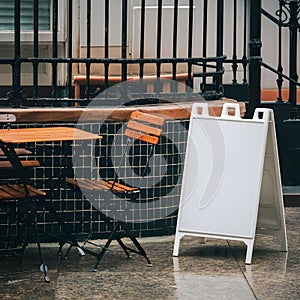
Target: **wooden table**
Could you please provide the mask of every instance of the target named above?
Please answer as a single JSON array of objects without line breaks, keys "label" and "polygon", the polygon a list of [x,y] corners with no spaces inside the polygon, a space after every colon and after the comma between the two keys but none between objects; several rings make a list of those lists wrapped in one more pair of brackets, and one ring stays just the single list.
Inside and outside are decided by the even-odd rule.
[{"label": "wooden table", "polygon": [[[35,201],[31,196],[32,188],[38,193],[39,191],[41,196],[45,195],[45,193],[30,186],[28,178],[25,173],[24,167],[15,149],[19,144],[28,143],[53,142],[66,142],[90,140],[97,140],[101,139],[101,136],[75,128],[69,127],[44,127],[42,128],[29,128],[7,129],[0,129],[0,148],[10,162],[15,172],[17,178],[19,178],[19,183],[15,185],[9,185],[15,188],[15,195],[13,192],[9,198],[18,200],[22,198],[26,200],[22,203],[25,207],[22,211],[27,215],[22,218],[25,220],[29,219],[25,225],[29,227],[35,227],[37,243],[42,264],[40,269],[45,273],[45,281],[49,282],[50,280],[47,274],[47,268],[44,262],[37,231],[37,210]],[[76,240],[72,241],[69,237],[65,236],[64,241],[60,242],[60,253],[63,244],[67,242],[72,243],[76,246],[78,245]],[[47,207],[51,212],[58,216],[58,214],[54,209],[51,204],[51,208]],[[27,243],[26,238],[23,244],[24,249]],[[41,204],[46,206],[46,200]],[[63,225],[61,218],[60,220],[61,224]],[[28,214],[32,214],[28,218]],[[3,185],[4,188],[7,185]]]},{"label": "wooden table", "polygon": [[101,139],[101,136],[77,128],[69,127],[43,127],[39,128],[26,128],[8,129],[4,129],[0,130],[0,150],[2,150],[8,159],[11,163],[12,167],[16,169],[20,178],[23,183],[28,183],[28,180],[25,175],[22,164],[15,150],[16,145],[24,143],[54,142],[62,142],[80,140],[96,140]]},{"label": "wooden table", "polygon": [[45,127],[41,128],[30,128],[8,129],[4,129],[0,130],[0,141],[5,144],[15,144],[37,142],[35,143],[42,142],[69,141],[78,140],[94,140],[101,139],[101,136],[86,131],[71,127]]}]

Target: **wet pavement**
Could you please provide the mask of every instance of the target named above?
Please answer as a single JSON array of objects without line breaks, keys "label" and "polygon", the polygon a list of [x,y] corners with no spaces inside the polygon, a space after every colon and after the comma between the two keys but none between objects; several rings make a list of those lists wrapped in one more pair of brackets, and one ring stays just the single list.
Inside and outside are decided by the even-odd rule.
[{"label": "wet pavement", "polygon": [[[0,257],[0,299],[156,299],[294,299],[300,299],[300,207],[289,207],[285,208],[289,249],[288,253],[280,252],[280,241],[273,237],[262,235],[257,235],[251,265],[244,265],[246,247],[242,242],[207,239],[206,244],[201,244],[200,239],[195,237],[184,237],[180,245],[179,258],[172,257],[174,236],[147,238],[139,238],[154,267],[147,267],[147,261],[142,257],[133,253],[133,259],[128,259],[117,244],[113,244],[104,256],[98,267],[98,272],[92,272],[96,260],[92,255],[80,256],[76,248],[72,248],[68,260],[62,260],[58,272],[58,244],[43,244],[44,254],[49,271],[50,283],[44,283],[43,275],[39,270],[39,258],[37,248],[34,244],[26,249],[23,266],[18,265],[18,257]],[[102,246],[105,241],[98,241]]]}]

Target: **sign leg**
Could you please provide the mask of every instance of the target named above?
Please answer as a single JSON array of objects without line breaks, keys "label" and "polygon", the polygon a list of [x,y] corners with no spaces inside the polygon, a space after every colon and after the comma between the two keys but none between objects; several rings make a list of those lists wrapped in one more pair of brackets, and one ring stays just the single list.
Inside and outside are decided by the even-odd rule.
[{"label": "sign leg", "polygon": [[177,257],[179,253],[179,249],[180,243],[181,238],[185,235],[184,234],[177,232],[176,232],[173,251],[173,256]]},{"label": "sign leg", "polygon": [[252,258],[253,249],[254,243],[254,239],[250,240],[245,240],[244,243],[246,244],[247,248],[246,257],[245,264],[251,264]]}]

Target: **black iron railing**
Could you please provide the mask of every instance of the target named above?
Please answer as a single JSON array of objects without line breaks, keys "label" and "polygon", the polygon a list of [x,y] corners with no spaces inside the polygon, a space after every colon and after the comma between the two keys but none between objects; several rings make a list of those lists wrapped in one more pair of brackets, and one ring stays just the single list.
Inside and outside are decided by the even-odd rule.
[{"label": "black iron railing", "polygon": [[[14,56],[10,58],[0,58],[0,64],[12,65],[12,87],[7,86],[7,95],[0,95],[3,104],[7,104],[14,107],[37,105],[60,105],[67,102],[69,106],[75,101],[73,87],[74,65],[85,64],[85,74],[86,78],[84,98],[89,101],[93,93],[90,78],[92,65],[102,65],[104,69],[104,88],[108,89],[111,65],[121,65],[121,77],[124,82],[127,78],[129,65],[139,65],[138,77],[143,78],[145,74],[145,65],[156,64],[155,75],[159,78],[162,73],[162,66],[168,64],[172,66],[171,74],[173,80],[176,80],[179,64],[186,64],[187,76],[186,85],[193,87],[193,77],[202,77],[201,90],[205,95],[207,78],[211,78],[215,85],[216,92],[215,97],[219,98],[223,96],[222,82],[224,54],[223,49],[223,34],[224,0],[217,0],[217,41],[215,57],[207,57],[208,0],[203,0],[204,9],[203,16],[195,15],[194,8],[195,1],[191,0],[187,1],[188,9],[187,53],[187,57],[179,57],[177,51],[179,43],[178,36],[178,19],[179,1],[175,0],[173,4],[173,23],[170,27],[170,33],[173,37],[172,47],[172,56],[163,58],[162,51],[162,24],[164,20],[163,9],[164,1],[157,1],[156,36],[156,55],[150,58],[145,56],[145,20],[147,0],[140,0],[141,7],[139,51],[139,57],[132,59],[128,52],[128,0],[121,0],[121,27],[121,53],[119,57],[109,57],[110,44],[110,29],[113,22],[110,18],[111,10],[115,9],[110,1],[103,0],[104,10],[104,32],[97,32],[98,28],[93,28],[92,21],[93,1],[87,0],[86,5],[86,57],[74,57],[74,28],[73,24],[74,4],[72,0],[66,0],[67,28],[67,39],[65,43],[65,56],[60,56],[58,51],[59,43],[58,39],[59,21],[59,0],[52,0],[51,29],[52,35],[50,57],[41,57],[39,50],[40,41],[39,32],[39,1],[33,0],[33,37],[32,41],[33,51],[32,56],[26,58],[22,54],[21,5],[22,0],[15,0],[14,29]],[[203,54],[201,57],[193,55],[193,47],[195,38],[194,25],[195,18],[203,17],[204,32],[203,37]],[[46,92],[40,92],[39,68],[41,64],[51,64],[51,83]],[[92,57],[92,32],[104,36],[104,57]],[[32,64],[32,85],[24,87],[21,83],[22,65],[26,63]],[[58,65],[67,65],[65,77],[65,82],[62,86],[58,84]],[[194,66],[202,67],[201,71],[194,72]],[[173,87],[172,92],[176,93],[176,87]],[[26,87],[26,97],[24,91]]]},{"label": "black iron railing", "polygon": [[[39,19],[41,14],[38,0],[32,0],[33,18],[32,41],[27,41],[32,47],[32,54],[25,56],[22,50],[22,0],[14,0],[14,9],[13,54],[9,57],[0,56],[0,65],[11,65],[11,86],[0,82],[0,104],[16,107],[37,105],[50,106],[73,105],[74,102],[86,105],[95,94],[95,87],[91,84],[92,67],[99,66],[103,69],[104,82],[101,89],[105,91],[110,85],[111,68],[120,66],[120,75],[122,82],[126,80],[132,66],[136,66],[136,75],[139,79],[147,76],[146,66],[155,65],[154,75],[160,78],[163,74],[163,66],[171,65],[171,79],[176,80],[180,66],[184,65],[186,70],[186,85],[194,89],[195,82],[201,86],[197,89],[208,99],[220,99],[223,95],[241,100],[250,101],[249,111],[260,105],[261,75],[261,66],[266,67],[270,70],[275,69],[278,75],[277,84],[279,93],[278,102],[282,101],[281,91],[283,80],[289,80],[289,102],[294,108],[298,102],[296,90],[299,85],[297,70],[298,59],[297,42],[299,27],[299,1],[278,0],[278,11],[268,12],[262,9],[262,0],[234,0],[230,3],[223,0],[187,0],[183,1],[173,0],[154,1],[150,0],[136,0],[140,10],[139,22],[138,56],[132,57],[128,49],[130,37],[129,26],[132,17],[129,11],[130,0],[122,0],[118,6],[121,14],[120,31],[120,54],[112,56],[111,51],[113,44],[111,40],[112,31],[115,21],[111,17],[111,12],[117,8],[110,0],[99,0],[103,5],[104,24],[102,32],[94,24],[95,2],[88,0],[84,2],[85,8],[84,21],[74,20],[75,0],[64,0],[65,29],[66,37],[63,43],[59,38],[59,32],[61,1],[51,0],[51,36],[49,56],[45,57],[38,48],[41,44]],[[278,25],[278,67],[266,66],[261,57],[261,13]],[[156,8],[156,17],[152,23],[156,31],[154,40],[156,52],[150,57],[146,53],[146,43],[149,39],[146,28],[147,8],[150,4]],[[282,27],[288,27],[290,32],[289,55],[289,75],[283,69],[282,58]],[[178,47],[182,45],[182,36],[177,35],[179,31],[180,7],[187,7],[186,23],[187,27],[185,34],[187,40],[185,57],[179,54]],[[81,101],[74,99],[74,75],[78,74],[80,68],[86,77]],[[78,21],[85,33],[86,45],[84,54],[75,53],[75,41],[79,34],[74,26]],[[22,84],[22,66],[29,63],[32,65],[32,84]],[[95,56],[93,51],[93,39],[95,35],[102,36],[104,41],[102,55]],[[40,67],[45,64],[49,67],[50,84],[43,87],[40,78]],[[172,43],[170,43],[170,54],[166,57],[162,51],[164,34],[172,36]],[[163,10],[166,5],[172,9],[172,20],[167,20]],[[229,73],[231,68],[231,82],[225,82],[224,77],[225,70]],[[65,66],[62,83],[58,78],[61,66]],[[169,22],[168,33],[163,33],[164,24]],[[228,50],[228,35],[233,42],[230,50]],[[178,91],[175,84],[170,91],[176,94]],[[64,48],[63,54],[58,50],[61,42]],[[227,15],[230,10],[232,15]]]},{"label": "black iron railing", "polygon": [[[275,16],[263,9],[261,10],[262,14],[275,24],[278,26],[278,61],[276,70],[269,66],[264,63],[261,65],[274,72],[278,75],[277,83],[278,93],[278,101],[281,102],[283,101],[282,94],[282,86],[284,79],[289,80],[289,101],[292,107],[296,107],[297,103],[297,85],[299,88],[300,84],[298,81],[297,69],[297,65],[299,57],[298,44],[298,30],[300,33],[300,1],[280,0],[278,9],[275,13]],[[289,75],[284,75],[284,70],[282,65],[282,61],[283,57],[282,50],[285,45],[283,45],[282,36],[282,31],[284,27],[288,28],[289,32],[289,65],[288,67],[289,71]]]}]

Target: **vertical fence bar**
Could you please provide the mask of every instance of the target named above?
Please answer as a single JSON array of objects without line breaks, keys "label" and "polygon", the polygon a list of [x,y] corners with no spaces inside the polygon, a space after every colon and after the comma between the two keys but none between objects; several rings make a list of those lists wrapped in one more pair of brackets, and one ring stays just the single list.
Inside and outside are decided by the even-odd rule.
[{"label": "vertical fence bar", "polygon": [[[105,6],[104,10],[105,14],[105,50],[104,48],[105,54],[105,58],[108,59],[109,57],[109,17],[109,0],[105,0]],[[109,63],[105,63],[104,65],[104,69],[105,75],[104,73],[105,79],[104,88],[107,89],[109,85]]]},{"label": "vertical fence bar", "polygon": [[[189,2],[189,16],[188,35],[188,58],[192,58],[193,54],[193,20],[194,10],[194,2],[195,1],[191,0]],[[189,62],[188,65],[188,71],[187,86],[192,87],[193,87],[192,72],[192,63]]]},{"label": "vertical fence bar", "polygon": [[20,0],[15,0],[14,13],[14,53],[13,76],[13,90],[14,102],[14,106],[18,108],[21,104],[21,90],[20,86],[21,82],[21,64],[20,60],[21,54],[21,9]]},{"label": "vertical fence bar", "polygon": [[246,84],[247,82],[247,66],[248,62],[247,57],[247,36],[248,18],[247,19],[248,11],[248,4],[247,0],[244,0],[244,19],[243,38],[243,54],[242,58],[243,72],[243,83]]},{"label": "vertical fence bar", "polygon": [[55,58],[52,62],[52,98],[57,98],[57,61],[55,60],[58,56],[58,0],[53,0],[52,13],[53,13],[52,22],[52,58]]},{"label": "vertical fence bar", "polygon": [[[173,58],[176,59],[177,57],[177,42],[178,24],[178,0],[174,0],[173,22],[173,47],[172,45],[173,51]],[[173,61],[172,66],[172,80],[171,91],[176,93],[178,85],[175,81],[176,79],[177,69],[177,65],[176,61]]]},{"label": "vertical fence bar", "polygon": [[[289,62],[289,77],[294,80],[296,81],[298,80],[297,69],[297,31],[299,30],[298,15],[299,11],[300,13],[300,5],[298,1],[291,1],[289,2],[290,10],[290,18],[289,22],[290,38],[290,43],[289,48],[290,46],[289,57],[290,57]],[[296,101],[297,100],[296,91],[297,88],[295,83],[291,81],[289,83],[289,101],[291,105],[292,108],[295,108],[297,104]]]},{"label": "vertical fence bar", "polygon": [[[283,72],[282,59],[282,16],[283,10],[282,3],[280,0],[279,5],[279,10],[278,15],[279,13],[278,36],[278,62],[277,71],[281,73]],[[278,96],[277,101],[279,102],[283,102],[282,97],[282,87],[283,79],[281,75],[279,73],[277,80],[276,79],[278,90]]]},{"label": "vertical fence bar", "polygon": [[[140,59],[143,59],[144,57],[145,36],[145,0],[141,0],[141,10],[140,29]],[[140,68],[139,72],[140,78],[143,78],[144,72],[144,63],[142,62],[141,61],[139,66]]]},{"label": "vertical fence bar", "polygon": [[249,4],[250,6],[250,31],[249,35],[250,37],[249,46],[250,50],[249,65],[249,95],[250,99],[248,111],[249,115],[253,115],[254,109],[260,105],[261,80],[261,67],[260,63],[261,57],[261,48],[262,44],[261,39],[261,0],[251,0]]},{"label": "vertical fence bar", "polygon": [[86,66],[86,83],[85,94],[85,98],[89,99],[90,97],[90,62],[89,60],[91,56],[91,0],[87,0],[87,20],[86,24],[87,32],[87,37],[86,35],[87,40],[86,59],[87,57]]},{"label": "vertical fence bar", "polygon": [[[224,0],[217,0],[217,33],[216,52],[216,56],[218,57],[223,56],[223,41],[224,27],[223,29],[224,21]],[[217,73],[215,82],[216,84],[216,90],[217,94],[223,93],[222,92],[222,74],[218,74]],[[221,72],[223,68],[223,63],[219,61],[218,61],[216,65],[217,65],[217,72]]]},{"label": "vertical fence bar", "polygon": [[127,64],[126,60],[127,54],[127,11],[128,11],[127,7],[128,1],[126,0],[122,0],[122,59],[124,59],[123,63],[122,64],[122,81],[126,81],[127,79]]},{"label": "vertical fence bar", "polygon": [[[204,58],[207,57],[207,40],[208,22],[208,0],[204,0],[203,5],[203,31],[202,50],[202,55]],[[206,78],[205,74],[207,70],[207,65],[206,61],[204,61],[202,70],[203,76],[201,87],[202,94],[206,92]]]},{"label": "vertical fence bar", "polygon": [[[158,4],[157,19],[157,41],[156,54],[156,58],[161,58],[161,43],[162,25],[162,1],[160,1],[158,0]],[[157,77],[160,77],[161,69],[161,63],[158,61],[156,65],[157,65]]]},{"label": "vertical fence bar", "polygon": [[232,64],[233,78],[232,83],[235,84],[237,83],[237,71],[238,67],[237,62],[237,0],[234,0],[233,5],[233,53],[232,58],[233,62]]},{"label": "vertical fence bar", "polygon": [[[178,23],[178,0],[174,0],[174,4],[173,19],[173,46],[172,44],[173,52],[173,58],[177,58],[177,41]],[[176,70],[177,64],[178,63],[174,62],[172,64],[172,79],[175,80],[176,78]]]},{"label": "vertical fence bar", "polygon": [[34,0],[34,22],[33,26],[34,34],[34,43],[33,48],[34,46],[33,55],[35,60],[33,62],[33,96],[32,94],[33,99],[37,99],[38,97],[38,63],[36,59],[38,58],[39,54],[39,2],[38,0]]},{"label": "vertical fence bar", "polygon": [[70,60],[68,64],[67,92],[68,99],[72,97],[72,62],[71,60],[73,56],[73,0],[68,0],[68,46],[68,57]]}]

